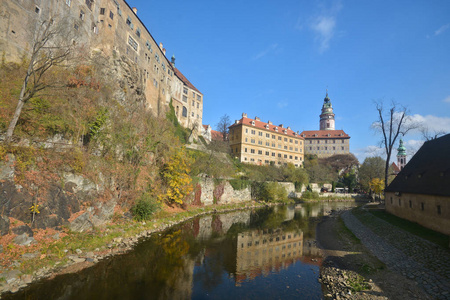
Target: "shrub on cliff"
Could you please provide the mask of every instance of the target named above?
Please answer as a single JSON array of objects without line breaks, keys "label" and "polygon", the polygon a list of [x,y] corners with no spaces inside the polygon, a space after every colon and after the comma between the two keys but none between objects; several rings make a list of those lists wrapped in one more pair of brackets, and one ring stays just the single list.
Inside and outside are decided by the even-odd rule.
[{"label": "shrub on cliff", "polygon": [[139,198],[135,204],[131,209],[132,214],[135,220],[140,221],[142,221],[149,220],[153,214],[160,210],[161,206],[160,205],[157,201],[149,196],[149,194],[145,193]]}]

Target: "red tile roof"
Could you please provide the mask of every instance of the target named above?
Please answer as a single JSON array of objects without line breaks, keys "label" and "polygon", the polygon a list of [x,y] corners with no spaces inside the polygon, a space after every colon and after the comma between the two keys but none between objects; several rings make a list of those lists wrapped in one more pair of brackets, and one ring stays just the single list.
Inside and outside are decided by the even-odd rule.
[{"label": "red tile roof", "polygon": [[310,139],[328,139],[326,138],[333,139],[345,138],[349,138],[351,137],[342,130],[316,130],[314,131],[303,131],[300,135],[305,138]]},{"label": "red tile roof", "polygon": [[215,130],[211,130],[211,140],[220,141],[224,140],[223,139],[223,135],[222,132],[220,132]]},{"label": "red tile roof", "polygon": [[395,162],[393,162],[392,165],[391,164],[394,174],[396,174],[400,172],[400,168],[397,166]]},{"label": "red tile roof", "polygon": [[187,86],[192,89],[201,94],[201,92],[185,77],[177,68],[173,67],[174,71],[174,74]]},{"label": "red tile roof", "polygon": [[[254,119],[246,118],[248,117],[243,117],[234,124],[228,128],[232,128],[241,125],[245,125],[258,128],[261,129],[275,132],[280,133],[284,133],[287,135],[291,136],[304,139],[298,134],[292,130],[284,127],[278,126],[260,121]],[[275,130],[277,127],[278,131]],[[251,123],[254,122],[254,125]]]}]

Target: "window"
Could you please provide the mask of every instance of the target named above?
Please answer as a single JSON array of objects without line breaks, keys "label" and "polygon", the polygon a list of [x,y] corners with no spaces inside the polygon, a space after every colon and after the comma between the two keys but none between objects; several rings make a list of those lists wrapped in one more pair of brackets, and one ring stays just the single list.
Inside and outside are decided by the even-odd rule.
[{"label": "window", "polygon": [[184,102],[187,102],[187,97],[183,95],[183,98],[182,98]]},{"label": "window", "polygon": [[251,134],[255,135],[254,134],[257,132],[255,130],[251,130]]},{"label": "window", "polygon": [[79,28],[78,24],[74,24],[74,29],[76,30],[80,29]]},{"label": "window", "polygon": [[197,95],[197,100],[200,101],[201,99],[200,95]]},{"label": "window", "polygon": [[105,15],[105,8],[100,8],[100,15]]},{"label": "window", "polygon": [[424,204],[425,203],[421,202],[421,210],[424,211]]},{"label": "window", "polygon": [[183,106],[182,116],[185,117],[187,117],[187,108]]},{"label": "window", "polygon": [[71,0],[66,0],[66,4],[70,7],[71,3]]},{"label": "window", "polygon": [[344,147],[341,147],[342,152],[344,149]]},{"label": "window", "polygon": [[400,207],[401,205],[401,199],[398,199],[398,203]]},{"label": "window", "polygon": [[199,108],[199,103],[197,103],[197,108]]},{"label": "window", "polygon": [[262,150],[258,150],[258,154],[261,155],[262,155]]},{"label": "window", "polygon": [[131,36],[131,34],[128,39],[128,43],[136,52],[138,49],[138,44]]},{"label": "window", "polygon": [[132,22],[130,17],[127,17],[126,24],[131,27],[132,23]]},{"label": "window", "polygon": [[79,17],[81,20],[85,20],[84,19],[85,14],[83,10],[80,10],[80,14]]},{"label": "window", "polygon": [[195,101],[193,99],[192,103],[192,106],[195,106]]},{"label": "window", "polygon": [[184,87],[183,89],[183,93],[185,94],[189,93],[188,92],[187,88]]},{"label": "window", "polygon": [[269,156],[270,154],[267,150],[265,153],[266,156]]},{"label": "window", "polygon": [[292,159],[294,157],[291,155],[290,154],[289,159]]},{"label": "window", "polygon": [[275,135],[272,135],[272,139],[276,139]]},{"label": "window", "polygon": [[344,143],[346,141],[343,140],[340,142]]},{"label": "window", "polygon": [[287,158],[287,156],[288,155],[284,154],[284,158]]},{"label": "window", "polygon": [[441,215],[441,206],[439,205],[437,205],[437,211],[438,215]]},{"label": "window", "polygon": [[258,132],[259,137],[260,136],[263,136],[263,133],[262,132]]},{"label": "window", "polygon": [[281,158],[283,156],[280,154],[278,154],[278,157]]},{"label": "window", "polygon": [[251,153],[254,154],[255,153],[255,149],[251,149]]},{"label": "window", "polygon": [[247,148],[244,148],[244,152],[247,152]]},{"label": "window", "polygon": [[136,34],[139,38],[141,36],[141,32],[139,28],[136,30]]},{"label": "window", "polygon": [[287,138],[284,138],[284,141],[287,142]]},{"label": "window", "polygon": [[262,145],[262,141],[260,139],[258,142],[259,145]]},{"label": "window", "polygon": [[192,96],[195,100],[195,92],[192,92]]},{"label": "window", "polygon": [[85,2],[87,6],[91,11],[92,9],[92,4],[93,0],[85,0]]},{"label": "window", "polygon": [[280,137],[278,137],[278,140],[282,140],[282,138]]},{"label": "window", "polygon": [[114,16],[114,14],[111,10],[109,16],[112,20]]},{"label": "window", "polygon": [[270,138],[270,134],[268,133],[266,133],[266,138]]},{"label": "window", "polygon": [[194,117],[194,112],[193,113],[192,111],[191,116]]},{"label": "window", "polygon": [[255,143],[255,139],[251,139],[251,143]]},{"label": "window", "polygon": [[40,12],[40,8],[37,6],[35,6],[35,13],[39,14]]},{"label": "window", "polygon": [[272,156],[275,156],[275,153],[273,151]]}]

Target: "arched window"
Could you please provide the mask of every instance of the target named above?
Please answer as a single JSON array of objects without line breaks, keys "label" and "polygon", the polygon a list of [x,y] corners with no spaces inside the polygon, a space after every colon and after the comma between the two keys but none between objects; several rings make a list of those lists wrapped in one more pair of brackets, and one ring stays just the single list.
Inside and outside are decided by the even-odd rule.
[{"label": "arched window", "polygon": [[183,107],[182,116],[185,117],[187,117],[187,109],[184,105]]}]

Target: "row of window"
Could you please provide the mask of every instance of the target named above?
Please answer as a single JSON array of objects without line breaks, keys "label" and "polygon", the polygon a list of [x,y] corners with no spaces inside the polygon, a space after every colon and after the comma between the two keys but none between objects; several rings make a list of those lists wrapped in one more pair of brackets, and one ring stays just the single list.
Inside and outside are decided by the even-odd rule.
[{"label": "row of window", "polygon": [[[273,142],[266,141],[265,144],[265,146],[274,148],[278,147],[278,149],[282,149],[292,151],[303,153],[303,149],[301,148],[295,147],[279,144],[277,144]],[[263,145],[263,141],[258,139],[257,144],[262,146]],[[250,139],[250,143],[255,144],[256,144],[256,140],[254,139]],[[246,143],[248,143],[248,139],[247,137],[244,139]]]},{"label": "row of window", "polygon": [[[438,215],[441,215],[442,213],[441,205],[436,205],[436,210]],[[420,206],[421,211],[425,211],[425,205],[423,201],[422,203],[421,201]],[[411,200],[409,200],[409,208],[413,209],[413,204]],[[401,208],[402,205],[402,202],[400,198],[398,200],[398,204]],[[391,196],[390,199],[391,204],[393,204],[393,199]]]},{"label": "row of window", "polygon": [[[290,143],[293,143],[302,145],[302,141],[295,140],[291,139],[286,138],[288,137],[284,137],[278,136],[278,140],[280,140],[280,141],[284,139],[285,142],[288,142],[289,139],[289,144]],[[254,135],[258,134],[258,136],[264,136],[264,134],[262,131],[250,130],[250,134]],[[276,139],[277,138],[276,135],[268,133],[265,133],[265,137],[268,138]],[[246,134],[248,134],[250,129],[246,128],[245,131]]]},{"label": "row of window", "polygon": [[[328,144],[328,141],[331,141],[329,142],[335,144],[336,142],[336,140],[325,140],[324,143],[327,144]],[[319,144],[321,143],[321,140],[316,140],[318,145]],[[309,140],[309,144],[313,144],[313,140]],[[344,141],[342,138],[341,143],[345,143],[345,139]],[[314,143],[316,143],[315,141]]]},{"label": "row of window", "polygon": [[[336,147],[335,146],[331,147],[326,147],[328,146],[322,147],[317,146],[319,147],[315,148],[317,147],[309,147],[310,152],[311,151],[316,150],[326,150],[324,151],[331,150],[336,150]],[[341,148],[342,152],[343,150],[344,152],[345,148],[343,145]]]},{"label": "row of window", "polygon": [[[302,161],[302,157],[300,156],[291,155],[273,152],[268,151],[258,150],[250,148],[250,151],[248,151],[248,148],[244,148],[244,153],[248,153],[262,155],[269,156],[281,158],[298,160]],[[237,154],[239,153],[239,149],[237,148],[233,149],[232,147],[231,149],[231,153],[233,153],[233,151]]]}]

